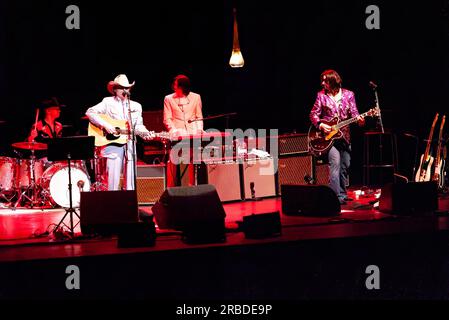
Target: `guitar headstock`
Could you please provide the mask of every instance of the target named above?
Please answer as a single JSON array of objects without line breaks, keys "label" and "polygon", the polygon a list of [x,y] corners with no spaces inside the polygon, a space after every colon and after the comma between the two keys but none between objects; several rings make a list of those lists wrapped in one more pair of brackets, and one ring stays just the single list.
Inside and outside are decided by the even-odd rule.
[{"label": "guitar headstock", "polygon": [[367,112],[368,117],[369,116],[376,117],[380,116],[380,109],[379,107],[375,107],[371,109]]}]

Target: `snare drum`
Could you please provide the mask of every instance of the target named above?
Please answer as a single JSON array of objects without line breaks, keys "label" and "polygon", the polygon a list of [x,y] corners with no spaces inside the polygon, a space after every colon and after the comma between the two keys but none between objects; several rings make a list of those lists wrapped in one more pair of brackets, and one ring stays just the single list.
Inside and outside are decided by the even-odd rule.
[{"label": "snare drum", "polygon": [[[54,205],[58,205],[65,208],[69,208],[70,204],[69,191],[68,186],[69,182],[68,169],[68,165],[61,163],[55,163],[48,168],[43,174],[41,180],[41,187],[50,194],[50,200]],[[80,205],[80,191],[90,191],[90,179],[85,169],[78,164],[71,165],[70,172],[71,172],[72,194],[72,207],[77,209]]]},{"label": "snare drum", "polygon": [[0,157],[0,191],[13,191],[15,187],[15,183],[16,165],[17,167],[16,159],[7,157]]},{"label": "snare drum", "polygon": [[[25,188],[31,185],[31,160],[27,159],[18,159],[18,164],[16,180],[17,185],[15,185],[19,188]],[[39,160],[35,160],[34,165],[35,183],[37,183],[42,176],[44,169],[44,165],[43,161]]]}]

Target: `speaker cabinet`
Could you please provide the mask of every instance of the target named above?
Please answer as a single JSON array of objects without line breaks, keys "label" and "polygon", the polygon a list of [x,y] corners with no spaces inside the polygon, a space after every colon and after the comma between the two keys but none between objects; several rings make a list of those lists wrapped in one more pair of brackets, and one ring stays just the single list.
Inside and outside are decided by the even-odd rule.
[{"label": "speaker cabinet", "polygon": [[239,164],[234,162],[223,162],[219,163],[212,163],[206,164],[207,178],[206,183],[213,185],[216,189],[219,196],[222,202],[230,201],[241,200],[242,196],[241,197],[240,179]]},{"label": "speaker cabinet", "polygon": [[119,232],[122,225],[131,223],[135,223],[139,222],[138,213],[137,195],[135,190],[128,190],[126,191],[107,191],[81,192],[80,203],[80,220],[81,230],[83,234],[90,234],[94,233],[103,234],[115,234]]},{"label": "speaker cabinet", "polygon": [[313,157],[310,155],[305,154],[299,155],[279,158],[278,163],[278,181],[279,185],[287,184],[304,185],[308,184],[307,180],[309,176],[312,179],[314,175],[313,172]]},{"label": "speaker cabinet", "polygon": [[289,215],[330,216],[339,215],[341,210],[340,204],[337,196],[333,190],[329,187],[324,185],[281,185],[281,192],[282,210],[284,214]]},{"label": "speaker cabinet", "polygon": [[225,240],[225,212],[216,190],[214,186],[209,184],[185,187],[170,187],[166,189],[157,203],[152,208],[153,214],[160,229],[173,229],[182,231],[184,238],[187,242],[221,242]]},{"label": "speaker cabinet", "polygon": [[243,183],[244,199],[258,198],[276,196],[275,177],[275,164],[274,159],[260,159],[248,160],[243,162],[243,175],[242,179]]},{"label": "speaker cabinet", "polygon": [[280,156],[287,155],[291,155],[301,153],[306,153],[309,151],[308,140],[308,135],[303,133],[299,134],[295,134],[281,135],[278,138],[278,151]]},{"label": "speaker cabinet", "polygon": [[166,182],[165,165],[137,165],[137,197],[139,205],[143,205],[154,204],[159,198],[166,188]]},{"label": "speaker cabinet", "polygon": [[390,183],[385,185],[382,189],[379,201],[379,210],[386,213],[400,215],[428,215],[438,210],[438,188],[436,182],[411,182],[407,183]]},{"label": "speaker cabinet", "polygon": [[329,184],[330,176],[330,170],[329,165],[330,164],[317,161],[315,164],[314,184],[321,185],[327,185]]},{"label": "speaker cabinet", "polygon": [[246,238],[254,239],[277,236],[281,235],[281,228],[280,214],[278,210],[276,212],[260,214],[254,214],[243,217],[242,229],[244,233]]}]

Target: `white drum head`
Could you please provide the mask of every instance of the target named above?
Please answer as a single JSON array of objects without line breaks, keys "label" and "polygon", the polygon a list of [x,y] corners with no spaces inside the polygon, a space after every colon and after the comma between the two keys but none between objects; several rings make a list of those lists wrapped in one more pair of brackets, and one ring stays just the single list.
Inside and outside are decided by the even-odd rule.
[{"label": "white drum head", "polygon": [[[56,203],[62,207],[69,208],[70,206],[69,191],[68,186],[69,180],[68,171],[68,167],[64,167],[55,172],[50,181],[49,188],[50,194],[55,203]],[[77,209],[80,205],[80,190],[85,191],[90,191],[90,181],[88,175],[84,171],[80,169],[75,167],[71,167],[72,198],[72,207]],[[79,186],[82,185],[82,188]]]}]

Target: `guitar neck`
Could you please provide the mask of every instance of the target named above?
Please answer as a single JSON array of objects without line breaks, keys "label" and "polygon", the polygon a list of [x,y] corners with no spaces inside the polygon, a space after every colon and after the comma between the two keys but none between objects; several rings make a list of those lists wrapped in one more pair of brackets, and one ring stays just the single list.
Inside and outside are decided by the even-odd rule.
[{"label": "guitar neck", "polygon": [[369,111],[368,111],[356,117],[339,122],[336,126],[337,129],[340,129],[352,123],[356,122],[358,117],[360,116],[364,117],[368,115],[369,115]]},{"label": "guitar neck", "polygon": [[437,113],[432,124],[428,139],[428,140],[425,152],[423,159],[426,160],[428,157],[430,152],[430,148],[433,136],[435,126],[439,116],[439,114]]},{"label": "guitar neck", "polygon": [[441,156],[442,142],[443,134],[443,130],[445,122],[445,114],[442,119],[442,121],[440,127],[438,143],[437,150],[436,162],[437,164],[440,160]]}]

